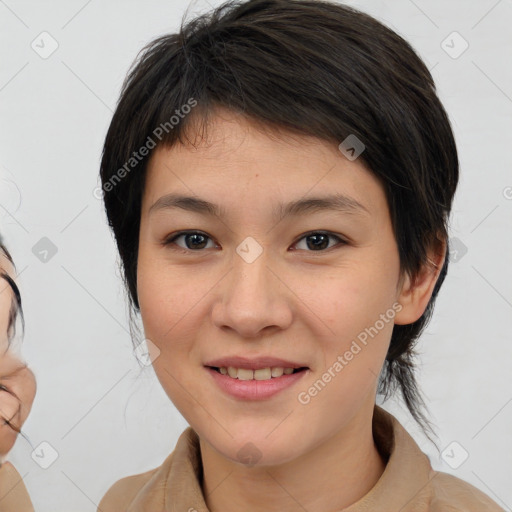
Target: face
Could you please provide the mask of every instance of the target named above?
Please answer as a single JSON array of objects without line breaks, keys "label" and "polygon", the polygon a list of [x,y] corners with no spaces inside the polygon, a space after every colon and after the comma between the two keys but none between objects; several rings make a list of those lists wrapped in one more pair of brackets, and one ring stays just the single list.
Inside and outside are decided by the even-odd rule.
[{"label": "face", "polygon": [[[151,343],[154,369],[163,387],[179,411],[201,437],[229,460],[241,461],[239,450],[250,442],[259,449],[259,464],[279,464],[300,456],[347,427],[364,404],[373,408],[378,377],[388,348],[394,322],[400,314],[399,257],[383,187],[359,160],[348,161],[336,146],[314,138],[285,135],[271,137],[237,115],[221,110],[208,130],[209,140],[196,148],[179,145],[156,149],[149,164],[142,204],[137,276],[138,298],[146,337]],[[271,396],[262,397],[268,387],[262,380],[243,385],[259,395],[239,396],[226,391],[218,381],[230,379],[204,366],[210,361],[231,356],[280,358],[308,369],[287,377],[291,383]],[[346,199],[336,207],[323,208],[314,203],[285,212],[288,204],[313,198],[326,198],[335,194]],[[169,194],[191,196],[218,206],[216,215],[187,201],[156,201]]]},{"label": "face", "polygon": [[[0,458],[6,455],[14,444],[19,430],[29,414],[36,392],[36,382],[33,372],[13,353],[9,346],[7,333],[8,329],[10,312],[14,299],[13,289],[4,277],[0,281],[0,397]],[[0,250],[0,270],[15,280],[15,268],[5,255]]]}]

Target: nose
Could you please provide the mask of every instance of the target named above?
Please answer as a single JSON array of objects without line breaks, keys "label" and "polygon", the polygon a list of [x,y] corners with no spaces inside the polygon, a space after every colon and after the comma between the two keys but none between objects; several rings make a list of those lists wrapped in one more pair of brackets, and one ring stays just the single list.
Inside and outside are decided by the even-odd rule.
[{"label": "nose", "polygon": [[218,297],[212,311],[213,321],[216,326],[222,329],[233,329],[240,337],[249,338],[260,338],[263,332],[268,333],[289,327],[292,321],[293,313],[291,301],[294,296],[280,274],[278,266],[268,259],[268,250],[264,250],[256,259],[246,258],[243,252],[234,254],[232,268],[226,277],[218,285]]}]

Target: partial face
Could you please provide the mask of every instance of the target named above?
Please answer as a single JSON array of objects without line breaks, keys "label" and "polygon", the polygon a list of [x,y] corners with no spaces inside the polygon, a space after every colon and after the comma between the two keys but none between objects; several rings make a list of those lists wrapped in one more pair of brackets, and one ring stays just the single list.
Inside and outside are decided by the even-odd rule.
[{"label": "partial face", "polygon": [[[8,344],[8,338],[7,334],[10,310],[14,300],[14,293],[6,278],[1,278],[0,283],[0,458],[6,455],[14,444],[19,430],[25,421],[30,411],[36,392],[36,382],[33,372],[13,353]],[[12,264],[0,249],[0,270],[15,280],[15,272]]]},{"label": "partial face", "polygon": [[[14,294],[12,289],[8,282],[3,277],[0,280],[0,355],[4,353],[7,349],[8,343],[7,335],[9,323],[10,310],[14,300]],[[5,255],[1,249],[0,251],[0,271],[8,275],[14,280],[15,276],[14,266]]]},{"label": "partial face", "polygon": [[[251,441],[262,454],[259,464],[279,464],[300,456],[343,429],[365,403],[373,408],[377,381],[390,341],[399,293],[399,259],[384,191],[378,180],[358,160],[350,161],[333,145],[310,137],[269,137],[239,117],[224,111],[209,128],[209,142],[196,149],[179,145],[156,149],[150,162],[142,206],[138,263],[138,295],[145,335],[161,351],[153,363],[157,376],[172,402],[198,434],[228,459],[241,461],[238,451]],[[205,366],[212,361],[235,356],[279,358],[307,370],[265,381],[269,371],[258,372],[254,381],[235,380]],[[290,208],[291,204],[315,198],[330,198],[338,195],[339,205],[325,208],[318,202]],[[167,194],[192,197],[190,201],[162,201]],[[211,215],[199,199],[217,206],[218,215]],[[241,379],[253,377],[248,370],[236,373]]]}]

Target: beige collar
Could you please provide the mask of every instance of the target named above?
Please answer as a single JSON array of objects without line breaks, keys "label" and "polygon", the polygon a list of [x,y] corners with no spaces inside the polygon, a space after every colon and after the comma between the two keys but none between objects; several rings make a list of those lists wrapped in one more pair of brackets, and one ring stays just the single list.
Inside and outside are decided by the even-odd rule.
[{"label": "beige collar", "polygon": [[[410,509],[419,512],[428,510],[428,499],[424,499],[429,487],[429,483],[436,474],[432,469],[429,460],[413,439],[394,417],[376,404],[374,409],[373,426],[374,437],[378,448],[384,458],[388,460],[385,470],[375,486],[363,497],[348,508],[345,512],[358,512],[384,510],[405,512]],[[163,510],[167,512],[178,510],[188,511],[194,509],[198,512],[209,512],[205,502],[200,484],[202,477],[202,467],[198,434],[188,426],[178,440],[174,451],[167,458],[146,483],[130,506],[127,512],[142,512],[146,510]],[[425,505],[418,508],[418,498]]]}]

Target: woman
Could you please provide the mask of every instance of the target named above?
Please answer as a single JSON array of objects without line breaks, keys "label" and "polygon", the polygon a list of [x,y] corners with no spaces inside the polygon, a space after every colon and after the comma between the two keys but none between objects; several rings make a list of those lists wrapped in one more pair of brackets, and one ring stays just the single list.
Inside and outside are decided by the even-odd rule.
[{"label": "woman", "polygon": [[128,75],[105,141],[101,172],[106,212],[118,246],[131,305],[141,316],[149,355],[158,378],[168,396],[190,425],[162,466],[114,483],[99,504],[98,511],[186,510],[209,511],[255,510],[440,511],[497,511],[502,509],[481,491],[459,479],[437,471],[397,420],[375,404],[377,391],[388,395],[397,387],[413,417],[429,432],[414,374],[413,346],[427,323],[448,268],[448,221],[458,180],[458,156],[448,117],[438,98],[430,72],[405,40],[371,17],[339,4],[311,0],[253,0],[228,3],[182,26],[180,33],[161,37],[148,46]]},{"label": "woman", "polygon": [[16,331],[16,322],[19,315],[23,324],[23,313],[20,293],[15,281],[16,274],[13,261],[0,237],[0,400],[0,512],[26,512],[34,510],[33,506],[22,478],[11,463],[5,461],[7,455],[13,446],[18,434],[30,411],[36,392],[36,384],[33,372],[22,362],[14,351],[12,344]]}]

